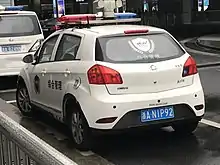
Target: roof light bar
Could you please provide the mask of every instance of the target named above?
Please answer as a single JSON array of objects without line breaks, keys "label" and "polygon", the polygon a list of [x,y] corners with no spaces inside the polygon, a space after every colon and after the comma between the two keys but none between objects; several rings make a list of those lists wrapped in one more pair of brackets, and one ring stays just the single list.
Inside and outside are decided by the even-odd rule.
[{"label": "roof light bar", "polygon": [[91,20],[89,20],[89,22],[85,20],[81,21],[80,20],[78,21],[60,21],[60,23],[65,23],[71,25],[81,24],[98,25],[110,24],[125,23],[131,23],[140,22],[141,20],[141,18],[131,18],[129,19],[114,19],[110,20],[106,19],[108,20],[103,19]]},{"label": "roof light bar", "polygon": [[98,20],[90,21],[89,24],[108,24],[123,23],[127,23],[140,22],[141,20],[141,18],[134,18],[130,19],[120,19],[106,20]]},{"label": "roof light bar", "polygon": [[[97,14],[76,14],[72,15],[68,15],[62,16],[56,20],[58,20],[58,22],[65,23],[63,22],[68,23],[73,23],[81,21],[85,21],[89,20],[90,21],[97,20],[101,20],[103,21],[105,17],[103,17]],[[133,13],[115,13],[115,17],[114,17],[110,19],[107,20],[111,20],[111,21],[107,21],[107,22],[111,22],[112,20],[114,20],[113,22],[114,24],[116,19],[121,19],[125,20],[129,22],[131,22],[135,21],[136,23],[136,19],[133,19],[137,17],[137,14]],[[129,21],[128,20],[128,19],[132,19]],[[126,21],[121,21],[124,22]],[[116,22],[118,22],[117,20]]]},{"label": "roof light bar", "polygon": [[133,13],[115,13],[115,17],[111,18],[107,17],[107,19],[105,16],[103,17],[102,18],[100,14],[82,14],[68,15],[62,16],[56,20],[61,24],[59,26],[63,28],[68,28],[72,27],[81,28],[89,28],[90,26],[94,26],[112,24],[119,24],[132,23],[136,23],[141,21],[141,18],[136,18],[137,16],[137,14]]},{"label": "roof light bar", "polygon": [[5,11],[20,11],[24,10],[24,6],[7,6],[6,8],[5,6]]}]

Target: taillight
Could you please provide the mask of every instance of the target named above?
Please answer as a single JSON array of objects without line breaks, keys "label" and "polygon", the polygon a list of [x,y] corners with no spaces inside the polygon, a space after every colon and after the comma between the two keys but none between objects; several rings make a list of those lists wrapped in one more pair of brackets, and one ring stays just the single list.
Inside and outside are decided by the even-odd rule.
[{"label": "taillight", "polygon": [[96,84],[100,85],[107,84],[122,84],[123,82],[120,73],[115,70],[108,67],[96,64],[89,69],[87,73],[89,84]]},{"label": "taillight", "polygon": [[125,29],[124,34],[130,34],[143,33],[148,33],[149,30],[147,29],[140,29],[138,30],[126,30]]},{"label": "taillight", "polygon": [[184,65],[183,70],[182,76],[184,77],[196,74],[197,72],[198,74],[197,66],[196,65],[196,61],[190,56],[187,60]]}]

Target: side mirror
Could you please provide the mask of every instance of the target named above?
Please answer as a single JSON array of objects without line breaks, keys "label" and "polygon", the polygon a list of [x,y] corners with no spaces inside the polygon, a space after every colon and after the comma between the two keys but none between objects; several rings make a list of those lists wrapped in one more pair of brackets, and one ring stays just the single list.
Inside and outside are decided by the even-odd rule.
[{"label": "side mirror", "polygon": [[23,62],[26,63],[33,63],[34,61],[34,56],[31,54],[26,55],[23,59]]}]

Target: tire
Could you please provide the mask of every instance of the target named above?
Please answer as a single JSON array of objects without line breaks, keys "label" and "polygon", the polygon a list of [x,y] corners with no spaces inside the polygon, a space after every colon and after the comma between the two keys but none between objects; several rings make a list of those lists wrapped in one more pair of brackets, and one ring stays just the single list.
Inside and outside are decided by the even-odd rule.
[{"label": "tire", "polygon": [[176,132],[182,134],[187,134],[185,135],[190,134],[192,134],[196,129],[199,123],[199,121],[195,121],[193,122],[187,122],[179,124],[173,124],[172,127],[175,131]]},{"label": "tire", "polygon": [[75,104],[74,105],[72,100],[70,105],[69,103],[67,107],[66,105],[67,111],[68,121],[68,126],[71,131],[71,137],[73,141],[76,148],[82,151],[87,151],[91,149],[92,143],[92,134],[87,121],[79,106]]},{"label": "tire", "polygon": [[17,86],[16,95],[16,102],[19,109],[21,113],[25,116],[31,117],[33,116],[33,112],[34,112],[32,107],[31,104],[29,95],[28,90],[25,84],[21,81],[19,81]]}]

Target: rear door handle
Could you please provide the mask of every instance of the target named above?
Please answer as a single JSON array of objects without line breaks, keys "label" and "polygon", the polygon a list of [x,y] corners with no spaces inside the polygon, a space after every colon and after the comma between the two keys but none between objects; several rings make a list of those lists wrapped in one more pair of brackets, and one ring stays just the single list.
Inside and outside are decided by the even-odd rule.
[{"label": "rear door handle", "polygon": [[46,70],[44,70],[40,72],[43,74],[46,74],[47,73]]},{"label": "rear door handle", "polygon": [[70,74],[72,72],[69,70],[65,70],[64,73],[66,74]]},{"label": "rear door handle", "polygon": [[67,77],[71,74],[71,71],[67,69],[64,71],[64,76]]},{"label": "rear door handle", "polygon": [[41,72],[42,77],[43,76],[47,73],[46,70],[47,69],[43,69]]}]

